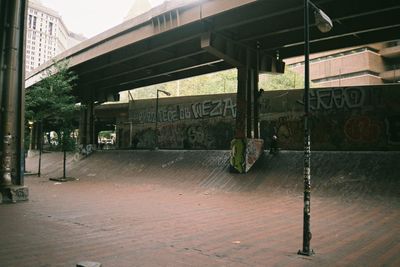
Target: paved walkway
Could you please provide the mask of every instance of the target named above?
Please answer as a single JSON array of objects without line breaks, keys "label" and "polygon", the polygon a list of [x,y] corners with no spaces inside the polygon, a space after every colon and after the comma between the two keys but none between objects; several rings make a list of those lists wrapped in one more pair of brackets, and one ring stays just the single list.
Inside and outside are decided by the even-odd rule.
[{"label": "paved walkway", "polygon": [[[126,266],[400,266],[400,206],[398,198],[365,199],[336,196],[314,196],[312,200],[312,246],[317,254],[312,257],[297,256],[296,252],[302,245],[302,195],[297,192],[285,190],[248,190],[236,191],[218,190],[212,187],[181,184],[169,184],[159,179],[135,178],[128,170],[122,169],[114,175],[103,176],[98,172],[83,169],[85,165],[90,165],[101,156],[95,155],[70,173],[80,180],[60,184],[47,179],[55,173],[48,171],[41,179],[30,175],[25,179],[30,191],[30,202],[0,206],[0,266],[11,267],[72,266],[81,261],[87,260],[101,262],[104,267],[115,266],[121,267]],[[188,179],[192,179],[190,170],[186,170]],[[49,171],[58,160],[46,167]],[[115,158],[114,154],[109,154],[109,158]]]}]

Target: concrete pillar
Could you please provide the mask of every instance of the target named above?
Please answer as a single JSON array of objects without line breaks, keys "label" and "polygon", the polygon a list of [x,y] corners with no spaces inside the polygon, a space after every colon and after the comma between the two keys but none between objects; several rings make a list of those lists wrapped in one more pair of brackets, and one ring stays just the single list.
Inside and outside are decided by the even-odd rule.
[{"label": "concrete pillar", "polygon": [[252,94],[253,110],[252,108],[253,114],[253,138],[257,139],[260,138],[259,119],[259,107],[260,105],[259,100],[260,96],[259,87],[259,73],[257,70],[253,70],[253,79],[254,83],[252,89]]},{"label": "concrete pillar", "polygon": [[94,105],[93,101],[92,101],[88,103],[87,113],[88,121],[88,143],[94,145],[95,143],[95,137],[94,139],[95,132],[94,121],[95,123],[94,116]]},{"label": "concrete pillar", "polygon": [[253,109],[254,105],[253,96],[253,88],[254,83],[253,79],[254,79],[253,75],[254,71],[248,67],[247,71],[248,73],[247,77],[246,96],[247,108],[246,117],[246,131],[247,129],[246,136],[248,138],[252,138],[254,137],[253,126]]},{"label": "concrete pillar", "polygon": [[235,138],[246,138],[247,130],[246,128],[248,124],[246,123],[247,117],[247,91],[248,69],[244,67],[240,67],[242,68],[238,68],[238,76],[237,74],[238,79],[237,100],[237,110],[236,117],[235,134]]},{"label": "concrete pillar", "polygon": [[94,115],[94,102],[92,101],[87,101],[82,104],[80,112],[79,129],[79,144],[82,145],[82,148],[88,148],[88,145],[92,145],[92,149],[94,148],[97,143],[96,131]]},{"label": "concrete pillar", "polygon": [[[241,173],[246,173],[256,161],[262,153],[263,149],[263,140],[259,139],[258,112],[258,102],[259,94],[258,89],[259,73],[257,69],[250,67],[251,65],[249,60],[247,60],[249,64],[247,66],[238,68],[238,80],[237,103],[237,111],[235,133],[235,138],[231,143],[231,158],[230,162],[231,170]],[[248,53],[248,59],[250,59],[250,54]]]},{"label": "concrete pillar", "polygon": [[1,153],[0,164],[0,203],[7,202],[14,202],[28,199],[28,189],[23,186],[24,182],[24,162],[25,158],[24,154],[24,83],[24,46],[25,34],[24,29],[26,13],[26,7],[27,1],[21,0],[6,0],[1,2],[0,7],[0,36],[2,41],[0,43],[0,79],[0,101],[1,105],[0,114],[1,121],[0,132],[1,140],[0,149]]},{"label": "concrete pillar", "polygon": [[85,148],[88,143],[87,136],[87,105],[82,103],[80,111],[79,130],[79,144],[84,146]]}]

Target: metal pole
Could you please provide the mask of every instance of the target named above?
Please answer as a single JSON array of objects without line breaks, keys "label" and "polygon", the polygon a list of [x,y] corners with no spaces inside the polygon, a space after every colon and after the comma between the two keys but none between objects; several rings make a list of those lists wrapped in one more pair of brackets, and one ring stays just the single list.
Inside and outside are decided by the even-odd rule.
[{"label": "metal pole", "polygon": [[158,111],[159,95],[159,90],[157,90],[156,102],[156,106],[155,123],[155,149],[158,149],[158,135],[157,131],[158,123]]},{"label": "metal pole", "polygon": [[42,156],[43,142],[43,119],[40,123],[40,142],[39,146],[40,146],[39,151],[39,155],[38,172],[38,177],[42,176],[41,175],[41,160]]},{"label": "metal pole", "polygon": [[[64,146],[63,157],[63,177],[65,180],[66,176],[66,149]],[[65,140],[64,141],[65,143]]]},{"label": "metal pole", "polygon": [[304,53],[305,59],[304,72],[305,76],[304,85],[304,105],[305,109],[304,120],[304,199],[303,222],[303,245],[302,250],[299,250],[298,254],[310,256],[314,254],[313,250],[310,247],[310,241],[312,237],[310,226],[310,211],[311,189],[311,153],[310,136],[309,119],[310,115],[309,86],[310,88],[309,79],[309,11],[309,0],[304,0]]}]

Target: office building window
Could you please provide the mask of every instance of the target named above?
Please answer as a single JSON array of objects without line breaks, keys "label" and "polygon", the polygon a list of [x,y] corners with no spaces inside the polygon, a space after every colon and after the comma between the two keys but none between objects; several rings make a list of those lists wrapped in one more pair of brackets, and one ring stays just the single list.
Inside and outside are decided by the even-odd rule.
[{"label": "office building window", "polygon": [[51,22],[49,22],[49,35],[53,35],[53,23]]},{"label": "office building window", "polygon": [[36,25],[37,17],[35,16],[33,16],[33,23],[32,28],[35,29],[36,29]]},{"label": "office building window", "polygon": [[32,15],[29,15],[28,20],[28,28],[32,28]]}]

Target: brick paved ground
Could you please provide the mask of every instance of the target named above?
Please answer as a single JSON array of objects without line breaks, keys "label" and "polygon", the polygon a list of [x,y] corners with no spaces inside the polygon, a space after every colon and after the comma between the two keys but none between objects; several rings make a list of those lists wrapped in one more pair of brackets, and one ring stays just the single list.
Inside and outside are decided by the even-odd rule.
[{"label": "brick paved ground", "polygon": [[[74,266],[78,261],[88,260],[101,262],[105,267],[112,266],[400,266],[400,206],[398,197],[382,195],[376,198],[359,198],[355,192],[347,197],[332,193],[328,194],[316,193],[312,200],[312,246],[317,254],[312,257],[297,256],[296,252],[301,247],[302,219],[302,199],[301,190],[289,190],[278,183],[259,182],[257,188],[250,190],[248,184],[237,187],[231,186],[223,173],[214,168],[189,168],[186,154],[175,154],[171,157],[149,155],[155,160],[145,163],[141,160],[148,155],[133,154],[135,159],[119,154],[103,154],[99,153],[70,167],[70,174],[80,180],[60,184],[49,181],[48,177],[57,175],[56,165],[60,160],[50,161],[60,155],[45,155],[46,161],[43,178],[27,177],[26,182],[30,190],[30,202],[0,206],[0,266]],[[226,183],[214,182],[214,175],[224,177]],[[181,168],[180,172],[173,168],[179,161]],[[275,188],[266,189],[269,184],[278,184]],[[126,168],[119,166],[115,161],[120,161]],[[28,166],[36,165],[32,159]],[[205,171],[204,178],[198,178]],[[239,187],[243,190],[230,190]],[[157,166],[152,169],[149,165]]]}]

